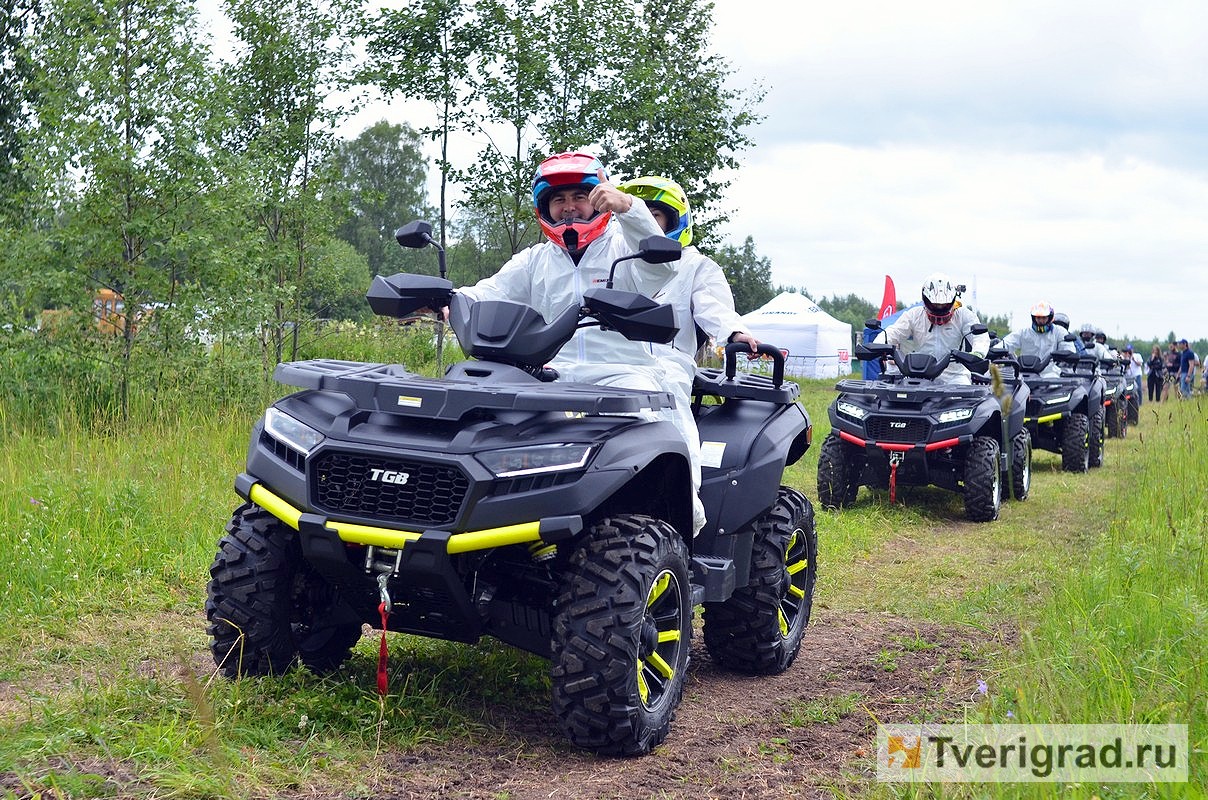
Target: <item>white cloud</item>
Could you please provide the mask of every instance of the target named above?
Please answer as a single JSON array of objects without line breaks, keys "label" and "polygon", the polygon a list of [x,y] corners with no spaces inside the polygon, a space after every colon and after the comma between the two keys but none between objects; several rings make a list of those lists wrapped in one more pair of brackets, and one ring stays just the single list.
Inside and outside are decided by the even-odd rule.
[{"label": "white cloud", "polygon": [[1077,322],[1090,321],[1117,335],[1160,336],[1173,329],[1191,336],[1203,318],[1194,303],[1172,303],[1194,286],[1208,263],[1208,179],[1134,159],[1110,163],[1101,156],[935,149],[918,146],[857,147],[804,143],[757,149],[733,186],[731,238],[754,237],[758,251],[772,261],[774,283],[806,287],[815,297],[855,293],[879,301],[884,274],[892,275],[902,297],[912,297],[928,272],[943,271],[977,289],[977,305],[987,314],[1013,314],[1018,322],[1036,299],[1047,298]]},{"label": "white cloud", "polygon": [[1144,4],[1123,0],[996,0],[902,3],[883,0],[775,5],[784,13],[752,13],[748,2],[717,0],[715,46],[737,71],[738,84],[761,78],[768,87],[764,124],[752,131],[757,146],[743,157],[726,204],[732,211],[731,237],[754,235],[758,250],[772,260],[775,282],[806,286],[814,295],[857,294],[879,301],[884,273],[892,274],[902,295],[912,297],[925,274],[942,269],[978,288],[977,302],[986,313],[1024,315],[1033,301],[1045,296],[1077,321],[1090,321],[1117,335],[1163,336],[1172,329],[1193,339],[1208,333],[1190,297],[1208,260],[1208,99],[1201,85],[1208,68],[1208,9],[1198,0],[1162,0]]}]

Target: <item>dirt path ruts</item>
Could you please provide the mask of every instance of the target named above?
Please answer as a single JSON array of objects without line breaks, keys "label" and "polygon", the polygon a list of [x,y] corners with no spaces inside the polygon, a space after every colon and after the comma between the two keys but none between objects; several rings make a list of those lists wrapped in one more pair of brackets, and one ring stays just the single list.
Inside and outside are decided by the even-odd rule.
[{"label": "dirt path ruts", "polygon": [[565,744],[551,715],[537,710],[522,718],[513,713],[489,721],[498,730],[497,744],[470,746],[446,745],[403,754],[383,754],[379,774],[392,777],[373,788],[380,798],[450,797],[519,800],[542,798],[791,798],[832,797],[825,787],[871,778],[875,718],[888,722],[944,717],[975,695],[980,660],[987,648],[1004,645],[1005,635],[996,640],[972,629],[956,629],[879,614],[820,611],[807,630],[800,657],[785,674],[757,679],[718,670],[697,638],[686,694],[668,740],[650,755],[639,759],[602,759]]}]

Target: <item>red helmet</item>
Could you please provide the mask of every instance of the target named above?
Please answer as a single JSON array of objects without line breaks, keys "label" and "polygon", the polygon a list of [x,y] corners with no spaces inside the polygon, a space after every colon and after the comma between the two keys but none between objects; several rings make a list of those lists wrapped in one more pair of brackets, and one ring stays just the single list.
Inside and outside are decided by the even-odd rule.
[{"label": "red helmet", "polygon": [[601,183],[598,174],[603,168],[601,162],[593,156],[582,152],[565,152],[549,157],[539,165],[533,178],[532,193],[534,208],[541,229],[554,244],[569,250],[581,250],[603,234],[611,218],[611,212],[597,212],[589,219],[552,220],[549,215],[548,202],[550,194],[555,190],[570,187],[581,187],[589,189]]}]

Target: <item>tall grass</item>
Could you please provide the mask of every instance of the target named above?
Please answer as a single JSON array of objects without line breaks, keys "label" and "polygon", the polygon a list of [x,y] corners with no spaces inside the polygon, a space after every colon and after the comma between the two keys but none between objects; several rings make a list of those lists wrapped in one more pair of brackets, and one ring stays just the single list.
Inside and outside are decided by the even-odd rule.
[{"label": "tall grass", "polygon": [[[1053,723],[1182,723],[1190,726],[1190,784],[1149,787],[1151,797],[1205,797],[1208,774],[1204,753],[1208,750],[1208,558],[1204,552],[1208,523],[1208,442],[1205,438],[1203,398],[1191,401],[1145,406],[1143,425],[1134,432],[1144,440],[1137,457],[1123,466],[1130,476],[1114,503],[1112,520],[1085,548],[1041,606],[1024,635],[1020,652],[1005,674],[1009,688],[994,706],[1000,722],[1008,710],[1021,721]],[[1044,790],[1031,789],[1025,796],[1049,796]]]}]

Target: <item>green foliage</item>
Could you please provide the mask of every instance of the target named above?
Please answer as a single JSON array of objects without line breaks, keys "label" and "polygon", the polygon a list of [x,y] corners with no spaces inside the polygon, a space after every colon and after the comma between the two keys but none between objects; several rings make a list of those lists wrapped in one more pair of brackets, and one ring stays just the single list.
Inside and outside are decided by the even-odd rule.
[{"label": "green foliage", "polygon": [[[1142,410],[1142,424],[1135,430],[1145,438],[1128,440],[1134,456],[1115,468],[1125,472],[1119,481],[1130,489],[1112,499],[1110,522],[1085,541],[1073,570],[1068,570],[1028,626],[1019,655],[1004,672],[1009,689],[999,695],[993,712],[1000,715],[1009,710],[1023,722],[1188,723],[1192,749],[1201,753],[1208,741],[1208,672],[1208,555],[1204,535],[1208,522],[1202,491],[1207,479],[1203,436],[1187,434],[1203,416],[1203,405],[1197,400],[1146,405]],[[1208,776],[1203,760],[1191,757],[1191,784],[1203,787]],[[1137,490],[1151,476],[1170,476],[1156,492]]]},{"label": "green foliage", "polygon": [[876,317],[879,310],[876,305],[855,294],[851,293],[844,297],[824,297],[816,301],[819,307],[838,320],[851,323],[853,332],[857,333],[863,330],[866,320]]},{"label": "green foliage", "polygon": [[427,101],[433,106],[437,119],[436,124],[418,129],[422,136],[439,142],[440,154],[437,164],[441,176],[439,206],[439,241],[443,247],[447,242],[448,184],[455,171],[448,149],[450,135],[458,132],[475,130],[479,112],[474,108],[477,97],[476,66],[490,47],[472,3],[461,0],[411,0],[398,9],[382,9],[378,16],[365,22],[369,63],[360,75],[361,79],[375,84],[387,95]]},{"label": "green foliage", "polygon": [[370,311],[364,297],[371,280],[370,271],[365,257],[346,241],[333,239],[315,248],[309,267],[306,281],[303,287],[304,307],[307,315],[316,319],[344,319],[355,320],[368,318]]},{"label": "green foliage", "polygon": [[742,88],[727,60],[711,51],[713,4],[710,0],[682,0],[678,3],[642,2],[632,18],[622,17],[616,33],[616,51],[639,56],[622,60],[597,108],[605,114],[608,127],[602,138],[604,161],[617,173],[625,176],[654,175],[670,177],[682,185],[693,206],[694,242],[707,247],[714,244],[715,228],[729,218],[722,202],[730,182],[725,176],[739,169],[738,154],[754,144],[747,132],[763,118],[755,111],[766,93],[760,85]]},{"label": "green foliage", "polygon": [[34,64],[25,48],[26,38],[39,21],[41,0],[8,0],[0,9],[0,219],[13,214],[21,215],[20,196],[29,188],[27,180],[21,173],[20,163],[24,137],[30,129],[31,108],[36,99],[34,79]]},{"label": "green foliage", "polygon": [[226,6],[239,47],[235,62],[227,67],[224,75],[231,123],[222,136],[237,166],[259,241],[255,242],[255,294],[261,314],[257,326],[266,333],[271,362],[296,357],[306,298],[319,292],[307,287],[313,262],[319,258],[335,226],[331,204],[322,201],[327,173],[316,168],[328,160],[335,145],[334,129],[349,109],[328,104],[328,96],[347,85],[350,53],[343,38],[354,20],[355,5],[352,0],[303,0],[287,5],[268,5],[250,0],[227,0]]},{"label": "green foliage", "polygon": [[996,332],[1001,337],[1006,337],[1012,330],[1010,326],[1010,318],[1006,315],[997,315],[987,316],[979,314],[979,318],[983,324],[987,326],[989,330]]},{"label": "green foliage", "polygon": [[178,0],[102,1],[58,0],[47,4],[47,23],[37,31],[32,50],[37,67],[38,125],[26,150],[26,173],[47,202],[37,209],[48,235],[25,251],[37,257],[17,267],[59,303],[86,308],[95,289],[108,288],[123,294],[126,312],[118,321],[121,346],[108,356],[118,376],[121,409],[125,414],[138,334],[139,310],[152,301],[168,300],[181,280],[206,280],[206,261],[188,265],[188,238],[204,215],[197,198],[216,179],[212,164],[202,156],[207,144],[198,134],[205,129],[211,85],[191,6]]},{"label": "green foliage", "polygon": [[737,314],[745,314],[765,304],[776,295],[771,283],[771,264],[768,258],[757,255],[753,238],[748,235],[740,249],[728,244],[710,254],[722,269],[732,289]]},{"label": "green foliage", "polygon": [[[752,144],[745,131],[759,119],[753,109],[763,97],[762,89],[734,89],[729,64],[708,50],[713,3],[701,0],[673,5],[606,0],[587,4],[578,0],[540,9],[534,0],[493,0],[472,4],[451,0],[414,0],[398,10],[386,11],[369,26],[371,65],[365,74],[388,94],[424,98],[435,106],[437,124],[420,132],[441,143],[441,217],[446,218],[446,181],[457,180],[465,191],[463,209],[472,220],[478,249],[515,252],[532,239],[530,184],[535,165],[548,153],[585,148],[598,150],[613,176],[666,175],[682,183],[694,202],[698,241],[708,242],[711,229],[726,217],[718,207],[728,181],[718,176],[737,166],[736,154]],[[471,132],[486,143],[470,163],[458,166],[449,161],[447,142],[454,132]],[[616,52],[641,54],[641,58],[600,59],[599,44],[603,40]],[[500,237],[487,242],[482,233]]]},{"label": "green foliage", "polygon": [[334,190],[334,199],[338,202],[336,234],[366,257],[370,275],[423,271],[422,266],[430,266],[433,258],[416,259],[415,254],[400,247],[394,239],[394,232],[402,225],[416,219],[431,220],[437,212],[427,204],[425,189],[427,162],[422,154],[420,137],[410,126],[391,124],[383,120],[370,126],[354,139],[337,143],[332,158],[330,182]]}]

